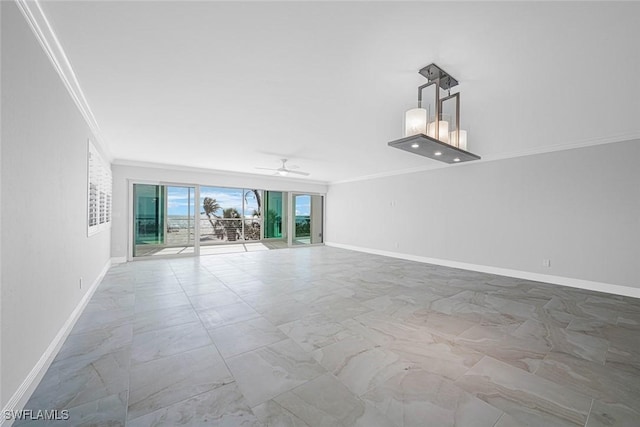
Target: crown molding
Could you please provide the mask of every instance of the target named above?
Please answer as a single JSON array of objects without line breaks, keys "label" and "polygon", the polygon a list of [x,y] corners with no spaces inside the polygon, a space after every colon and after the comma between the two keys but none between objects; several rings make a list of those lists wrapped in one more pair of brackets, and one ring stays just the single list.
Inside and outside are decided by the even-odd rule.
[{"label": "crown molding", "polygon": [[60,42],[52,28],[38,0],[15,0],[18,7],[43,49],[90,129],[96,142],[110,163],[112,156],[105,141],[101,134],[98,124],[85,96],[70,62]]},{"label": "crown molding", "polygon": [[419,167],[404,169],[357,177],[349,179],[329,182],[328,185],[333,185],[370,180],[380,178],[410,174],[453,166],[458,167],[464,167],[469,165],[521,157],[583,148],[600,145],[610,144],[640,139],[640,132],[634,132],[626,134],[622,134],[606,137],[593,138],[585,140],[570,143],[547,146],[499,154],[483,155],[482,159],[470,162],[466,162],[454,165],[436,163]]},{"label": "crown molding", "polygon": [[123,166],[147,168],[160,169],[195,173],[212,174],[222,174],[226,176],[234,176],[244,178],[264,179],[269,178],[276,179],[281,181],[328,186],[328,182],[324,181],[299,178],[282,177],[277,175],[269,175],[232,171],[228,170],[212,169],[180,165],[158,163],[121,159],[116,159],[112,161],[112,165],[117,166]]}]

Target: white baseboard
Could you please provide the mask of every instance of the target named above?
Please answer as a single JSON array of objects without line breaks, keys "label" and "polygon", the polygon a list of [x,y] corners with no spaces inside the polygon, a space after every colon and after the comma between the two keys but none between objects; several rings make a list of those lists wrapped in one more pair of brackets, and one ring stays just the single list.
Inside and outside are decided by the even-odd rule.
[{"label": "white baseboard", "polygon": [[[23,409],[62,346],[70,332],[100,283],[111,266],[111,260],[108,260],[99,275],[95,280],[49,345],[36,364],[4,407],[2,414]],[[12,425],[15,420],[5,420],[4,415],[0,421],[0,427],[8,427]]]},{"label": "white baseboard", "polygon": [[419,262],[492,274],[548,283],[582,289],[638,298],[640,298],[640,288],[636,288],[625,286],[579,279],[567,277],[543,274],[525,271],[502,268],[427,257],[362,247],[338,243],[329,242],[325,242],[325,245],[333,247],[379,255]]},{"label": "white baseboard", "polygon": [[127,262],[127,258],[125,257],[112,257],[111,260],[111,264],[113,265],[125,263]]}]

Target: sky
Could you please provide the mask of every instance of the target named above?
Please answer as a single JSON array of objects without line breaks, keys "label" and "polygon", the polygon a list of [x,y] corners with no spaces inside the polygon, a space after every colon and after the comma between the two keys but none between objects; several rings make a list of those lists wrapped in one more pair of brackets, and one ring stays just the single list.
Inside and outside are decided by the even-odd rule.
[{"label": "sky", "polygon": [[[191,193],[191,214],[195,208],[201,213],[203,218],[207,218],[203,213],[202,202],[205,197],[215,198],[222,209],[230,208],[234,208],[242,215],[243,194],[250,190],[216,187],[200,186],[200,202],[194,205],[194,188],[184,187],[168,186],[168,207],[167,214],[170,216],[187,216],[189,213],[189,189]],[[296,199],[296,216],[309,215],[310,211],[310,196],[298,196]],[[246,199],[245,213],[247,217],[252,217],[253,211],[258,209],[257,202],[252,192],[249,192]],[[223,211],[215,212],[221,216]]]}]

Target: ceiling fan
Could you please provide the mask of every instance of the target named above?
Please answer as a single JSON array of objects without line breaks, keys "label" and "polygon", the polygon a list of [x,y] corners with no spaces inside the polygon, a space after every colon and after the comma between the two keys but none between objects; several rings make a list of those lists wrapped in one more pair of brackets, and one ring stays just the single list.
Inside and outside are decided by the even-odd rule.
[{"label": "ceiling fan", "polygon": [[289,159],[281,159],[282,165],[281,167],[276,169],[270,168],[256,167],[256,169],[267,170],[275,171],[277,175],[285,176],[289,174],[295,174],[305,176],[309,176],[310,174],[306,172],[292,170],[298,168],[298,166],[293,165],[287,168],[286,163]]}]

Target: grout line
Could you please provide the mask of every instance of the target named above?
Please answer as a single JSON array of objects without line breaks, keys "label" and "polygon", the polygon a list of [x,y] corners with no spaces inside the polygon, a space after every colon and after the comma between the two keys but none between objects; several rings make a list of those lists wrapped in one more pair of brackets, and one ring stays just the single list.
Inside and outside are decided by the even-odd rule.
[{"label": "grout line", "polygon": [[586,427],[588,423],[593,407],[595,399],[592,399],[592,400],[588,414],[584,425]]}]

